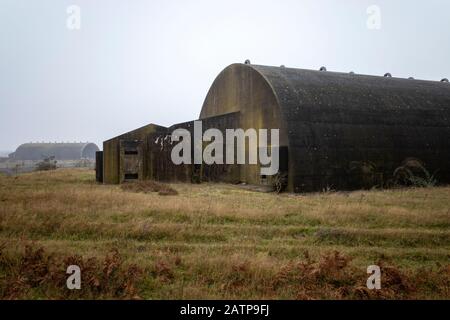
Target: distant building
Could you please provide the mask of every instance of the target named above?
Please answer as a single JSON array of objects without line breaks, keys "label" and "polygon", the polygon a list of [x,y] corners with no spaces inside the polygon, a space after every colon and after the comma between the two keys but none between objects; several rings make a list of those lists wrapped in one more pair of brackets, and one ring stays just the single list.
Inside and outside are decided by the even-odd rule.
[{"label": "distant building", "polygon": [[27,143],[19,146],[14,153],[9,154],[9,158],[13,160],[32,160],[36,161],[51,157],[53,157],[57,160],[73,160],[88,159],[95,160],[95,153],[100,150],[97,145],[93,143]]},{"label": "distant building", "polygon": [[12,151],[0,151],[0,158],[8,158],[8,157],[11,152]]}]

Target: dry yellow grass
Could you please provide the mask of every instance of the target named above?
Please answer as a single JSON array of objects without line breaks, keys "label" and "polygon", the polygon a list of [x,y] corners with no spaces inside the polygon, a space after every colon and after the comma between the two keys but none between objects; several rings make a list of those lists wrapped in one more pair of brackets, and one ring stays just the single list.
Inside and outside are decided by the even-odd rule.
[{"label": "dry yellow grass", "polygon": [[[46,251],[61,257],[80,255],[84,257],[105,257],[113,248],[118,250],[125,264],[135,264],[143,270],[142,280],[138,281],[139,295],[144,298],[323,298],[362,298],[366,297],[393,298],[449,298],[450,218],[450,188],[403,189],[384,191],[367,191],[311,194],[303,195],[258,193],[223,184],[170,184],[179,194],[164,197],[154,193],[133,193],[116,186],[97,185],[92,171],[72,169],[25,174],[15,177],[0,176],[0,243],[4,243],[3,256],[14,261],[22,257],[25,243],[44,247]],[[385,264],[398,266],[402,281],[412,281],[427,268],[430,279],[414,288],[396,285],[379,296],[361,289],[367,278],[366,267],[382,260]],[[304,277],[314,268],[337,275],[338,281],[328,278]],[[47,292],[33,289],[27,293],[19,293],[17,297],[53,297],[54,288]],[[339,258],[330,253],[335,251],[351,259],[343,270],[339,269]],[[9,271],[2,265],[2,279],[7,279]],[[310,260],[308,266],[305,251]]]}]

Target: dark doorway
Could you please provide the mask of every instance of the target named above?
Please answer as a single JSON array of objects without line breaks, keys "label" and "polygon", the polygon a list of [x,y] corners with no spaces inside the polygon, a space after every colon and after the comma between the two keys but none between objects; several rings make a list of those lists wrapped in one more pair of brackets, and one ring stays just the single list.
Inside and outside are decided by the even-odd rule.
[{"label": "dark doorway", "polygon": [[133,181],[138,180],[143,178],[143,145],[142,141],[138,140],[121,140],[120,143],[120,174],[121,182]]}]

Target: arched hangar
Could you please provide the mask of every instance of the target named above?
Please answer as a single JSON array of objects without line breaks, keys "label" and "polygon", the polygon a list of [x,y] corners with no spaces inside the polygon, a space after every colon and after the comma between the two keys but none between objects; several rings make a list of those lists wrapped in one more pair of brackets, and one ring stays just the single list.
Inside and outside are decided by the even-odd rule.
[{"label": "arched hangar", "polygon": [[[327,188],[338,189],[352,189],[382,186],[417,175],[421,179],[434,179],[442,183],[450,183],[450,84],[445,82],[362,75],[351,73],[329,72],[324,68],[319,71],[279,67],[261,66],[247,63],[230,65],[220,73],[212,85],[205,99],[199,118],[204,123],[203,130],[213,127],[223,130],[235,128],[280,129],[280,150],[281,160],[280,174],[284,177],[287,190],[295,192],[315,191]],[[167,128],[157,126],[157,130],[143,132],[133,131],[133,139],[142,145],[139,155],[141,165],[140,174],[132,176],[139,179],[231,181],[252,184],[271,184],[276,177],[261,177],[258,165],[223,165],[212,169],[206,165],[174,167],[167,156],[169,145],[161,149],[153,143],[179,126],[192,130],[192,121]],[[108,169],[107,162],[114,162],[105,155],[104,181],[115,183],[123,181],[119,163],[112,171]],[[104,149],[118,148],[108,153],[120,163],[120,144],[127,144],[118,137],[105,142]]]},{"label": "arched hangar", "polygon": [[97,145],[93,143],[27,143],[19,146],[14,153],[9,156],[15,160],[42,160],[46,158],[53,157],[57,160],[66,160],[95,159],[96,153],[99,149]]}]

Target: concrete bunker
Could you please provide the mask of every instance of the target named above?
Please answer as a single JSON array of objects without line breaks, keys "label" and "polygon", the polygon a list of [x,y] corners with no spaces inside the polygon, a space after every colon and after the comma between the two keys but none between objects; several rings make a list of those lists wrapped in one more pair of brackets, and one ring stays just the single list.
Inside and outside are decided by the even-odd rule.
[{"label": "concrete bunker", "polygon": [[171,143],[170,135],[177,127],[193,131],[193,121],[174,125],[168,128],[152,124],[104,142],[103,169],[103,179],[105,183],[119,183],[134,179],[189,182],[216,181],[262,185],[272,185],[282,178],[287,191],[298,192],[316,191],[328,188],[344,190],[385,186],[397,179],[396,174],[414,170],[398,170],[413,159],[441,183],[450,183],[450,86],[446,82],[416,80],[311,70],[243,64],[233,64],[222,71],[212,85],[205,99],[199,118],[203,124],[203,129],[216,128],[224,132],[228,129],[239,128],[271,129],[276,128],[280,130],[280,170],[277,176],[260,176],[260,165],[216,165],[174,165],[170,159]]}]

